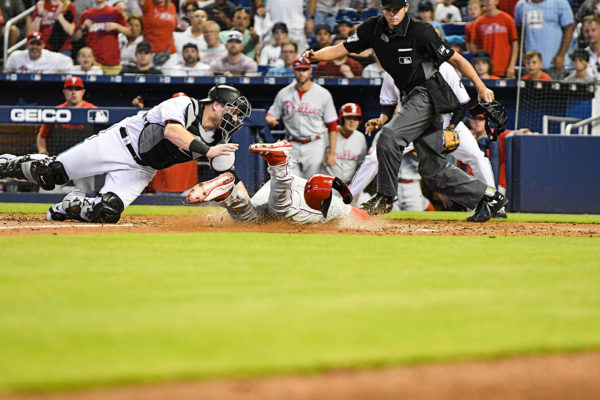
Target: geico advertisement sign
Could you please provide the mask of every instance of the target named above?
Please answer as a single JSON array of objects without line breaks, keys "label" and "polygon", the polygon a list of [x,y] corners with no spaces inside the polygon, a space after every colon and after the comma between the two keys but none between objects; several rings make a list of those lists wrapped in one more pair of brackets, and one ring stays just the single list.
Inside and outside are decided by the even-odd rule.
[{"label": "geico advertisement sign", "polygon": [[56,122],[61,123],[67,123],[71,121],[71,111],[67,109],[28,109],[14,108],[16,109],[11,109],[10,118],[12,122],[35,122],[52,123]]}]

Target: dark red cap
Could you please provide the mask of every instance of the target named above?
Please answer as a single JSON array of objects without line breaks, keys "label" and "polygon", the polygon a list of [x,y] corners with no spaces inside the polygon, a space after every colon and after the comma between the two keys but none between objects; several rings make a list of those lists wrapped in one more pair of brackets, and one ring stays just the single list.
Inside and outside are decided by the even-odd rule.
[{"label": "dark red cap", "polygon": [[65,80],[63,88],[75,87],[84,88],[84,86],[83,82],[81,78],[76,76],[70,76]]},{"label": "dark red cap", "polygon": [[37,31],[31,31],[27,36],[27,43],[29,43],[33,41],[43,41],[41,33]]},{"label": "dark red cap", "polygon": [[306,70],[311,68],[311,66],[307,64],[303,64],[301,59],[300,57],[296,57],[294,60],[293,65],[293,69],[295,70],[297,69]]}]

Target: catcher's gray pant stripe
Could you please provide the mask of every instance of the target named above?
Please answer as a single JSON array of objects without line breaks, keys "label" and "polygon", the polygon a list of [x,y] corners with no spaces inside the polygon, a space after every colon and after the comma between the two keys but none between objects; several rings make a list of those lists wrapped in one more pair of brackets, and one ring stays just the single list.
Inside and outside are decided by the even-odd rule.
[{"label": "catcher's gray pant stripe", "polygon": [[398,173],[401,163],[403,150],[412,140],[419,158],[419,172],[432,189],[441,193],[460,204],[468,208],[475,208],[483,196],[487,187],[484,183],[460,170],[447,162],[447,157],[441,153],[442,149],[442,115],[436,114],[426,89],[422,87],[416,87],[403,102],[403,107],[381,131],[377,149],[379,170],[378,175],[377,192],[387,196],[395,196],[397,192],[397,181]]}]

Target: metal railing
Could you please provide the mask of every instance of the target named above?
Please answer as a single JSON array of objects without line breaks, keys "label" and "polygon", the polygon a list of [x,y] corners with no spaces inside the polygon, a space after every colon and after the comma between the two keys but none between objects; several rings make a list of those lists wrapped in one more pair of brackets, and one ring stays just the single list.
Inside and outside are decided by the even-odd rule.
[{"label": "metal railing", "polygon": [[564,132],[565,135],[570,135],[572,130],[574,129],[578,129],[583,126],[583,132],[579,133],[587,135],[589,131],[588,132],[588,127],[592,126],[594,122],[600,120],[600,116],[594,116],[596,117],[591,117],[580,121],[574,124],[568,124]]},{"label": "metal railing", "polygon": [[[542,134],[546,135],[549,133],[548,128],[549,122],[560,122],[560,134],[565,134],[566,130],[567,122],[574,122],[581,121],[581,118],[567,117],[543,115],[543,125]],[[587,130],[586,133],[587,135]]]},{"label": "metal railing", "polygon": [[35,6],[33,6],[28,9],[7,21],[4,28],[4,36],[3,59],[5,64],[9,54],[18,49],[22,46],[26,44],[26,38],[19,41],[13,46],[9,48],[8,47],[10,33],[10,29],[12,26],[28,16],[34,12]]}]

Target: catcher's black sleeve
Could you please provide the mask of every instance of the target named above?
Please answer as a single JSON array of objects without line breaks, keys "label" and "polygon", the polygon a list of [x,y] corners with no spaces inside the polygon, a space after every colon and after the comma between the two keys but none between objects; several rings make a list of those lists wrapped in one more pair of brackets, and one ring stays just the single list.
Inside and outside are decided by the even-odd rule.
[{"label": "catcher's black sleeve", "polygon": [[461,105],[456,109],[453,112],[449,125],[456,127],[457,124],[463,120],[466,114],[466,104],[462,105]]}]

